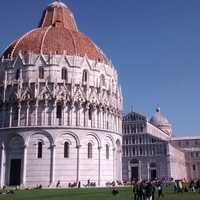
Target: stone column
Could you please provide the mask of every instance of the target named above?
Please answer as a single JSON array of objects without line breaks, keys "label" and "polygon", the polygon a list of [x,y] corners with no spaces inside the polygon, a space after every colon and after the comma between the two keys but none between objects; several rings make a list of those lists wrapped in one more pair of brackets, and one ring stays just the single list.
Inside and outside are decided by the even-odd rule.
[{"label": "stone column", "polygon": [[27,165],[27,145],[24,145],[24,149],[23,160],[23,176],[22,180],[23,186],[26,186],[26,179]]},{"label": "stone column", "polygon": [[103,112],[103,127],[101,128],[106,129],[106,112],[104,107]]},{"label": "stone column", "polygon": [[52,112],[52,114],[51,117],[52,115],[51,120],[51,125],[57,125],[56,122],[56,104],[58,103],[54,102],[53,105],[52,109],[53,107]]},{"label": "stone column", "polygon": [[80,113],[81,105],[79,102],[76,106],[76,126],[80,126]]},{"label": "stone column", "polygon": [[171,178],[172,176],[171,169],[172,165],[171,167],[171,161],[170,156],[171,158],[170,151],[170,146],[169,145],[171,144],[164,144],[166,145],[166,149],[167,153],[166,151],[167,155],[166,153],[167,163],[167,174],[168,178]]},{"label": "stone column", "polygon": [[70,122],[71,119],[70,113],[71,114],[70,108],[71,110],[71,106],[68,102],[67,107],[67,126],[70,126],[71,124],[70,125],[71,121]]},{"label": "stone column", "polygon": [[113,153],[113,182],[115,180],[116,174],[116,173],[115,169],[116,171],[115,167],[116,165],[115,160],[116,162],[115,157],[115,150],[117,149],[114,148],[112,149]]},{"label": "stone column", "polygon": [[148,182],[150,179],[150,164],[151,163],[147,162],[147,176]]},{"label": "stone column", "polygon": [[66,124],[65,119],[66,121],[66,103],[64,101],[63,105],[62,114],[62,125],[65,126]]},{"label": "stone column", "polygon": [[110,129],[111,123],[110,111],[107,110],[106,117],[106,129]]},{"label": "stone column", "polygon": [[84,109],[82,105],[81,104],[80,111],[80,126],[83,127],[84,127]]},{"label": "stone column", "polygon": [[[144,148],[145,152],[144,151],[146,157],[148,154],[147,155],[147,150],[148,146],[145,142]],[[145,136],[145,138],[146,138],[146,137]]]},{"label": "stone column", "polygon": [[26,126],[29,126],[29,116],[30,106],[29,102],[27,102],[27,106],[26,117]]},{"label": "stone column", "polygon": [[48,125],[47,114],[48,105],[48,101],[46,100],[45,99],[44,108],[44,119],[42,120],[44,124],[41,124],[45,126]]},{"label": "stone column", "polygon": [[112,115],[112,131],[115,131],[115,119],[114,112],[113,110],[111,117]]},{"label": "stone column", "polygon": [[56,145],[54,144],[52,144],[51,147],[51,160],[50,175],[50,184],[52,187],[55,181],[55,149]]},{"label": "stone column", "polygon": [[13,110],[12,112],[13,109],[11,105],[10,110],[9,122],[9,126],[11,129],[12,125],[12,118]]},{"label": "stone column", "polygon": [[97,110],[96,105],[93,105],[92,116],[92,128],[96,128],[97,126]]},{"label": "stone column", "polygon": [[21,117],[21,103],[19,103],[18,108],[18,122],[17,123],[18,127],[20,127]]},{"label": "stone column", "polygon": [[75,126],[75,117],[76,119],[75,114],[74,112],[76,108],[74,104],[75,103],[71,103],[70,108],[70,126]]},{"label": "stone column", "polygon": [[102,185],[101,184],[101,148],[103,148],[99,146],[98,149],[98,186]]},{"label": "stone column", "polygon": [[112,118],[113,122],[112,120],[113,124],[113,131],[116,132],[116,123],[115,114],[114,110],[112,114]]},{"label": "stone column", "polygon": [[121,148],[117,151],[118,153],[117,152],[118,155],[116,156],[119,156],[118,161],[118,171],[119,169],[118,174],[118,178],[121,182],[122,178],[122,154],[121,156],[122,151]]},{"label": "stone column", "polygon": [[39,125],[38,124],[38,101],[36,101],[35,108],[35,126]]},{"label": "stone column", "polygon": [[143,180],[142,179],[142,164],[140,159],[139,161],[139,181]]},{"label": "stone column", "polygon": [[103,111],[102,107],[99,107],[99,120],[98,118],[99,122],[99,127],[98,128],[102,129],[103,128],[102,123],[102,111]]},{"label": "stone column", "polygon": [[115,116],[116,128],[116,132],[118,132],[118,114],[116,112]]},{"label": "stone column", "polygon": [[5,148],[4,144],[2,144],[1,149],[1,175],[0,188],[2,188],[5,184]]},{"label": "stone column", "polygon": [[108,123],[109,119],[108,121],[109,115],[109,113],[107,109],[106,108],[105,115],[105,129],[107,130],[109,126]]},{"label": "stone column", "polygon": [[77,148],[77,177],[76,179],[77,185],[80,180],[80,151],[81,145],[79,145],[75,148]]},{"label": "stone column", "polygon": [[89,111],[89,106],[87,105],[85,106],[84,119],[84,126],[87,127],[88,127],[88,123]]},{"label": "stone column", "polygon": [[111,111],[110,109],[109,113],[108,117],[109,115],[108,122],[108,129],[112,131],[113,129],[113,120],[112,109]]},{"label": "stone column", "polygon": [[5,114],[6,108],[5,110],[5,105],[3,105],[2,110],[2,124],[0,125],[2,128],[5,127]]}]

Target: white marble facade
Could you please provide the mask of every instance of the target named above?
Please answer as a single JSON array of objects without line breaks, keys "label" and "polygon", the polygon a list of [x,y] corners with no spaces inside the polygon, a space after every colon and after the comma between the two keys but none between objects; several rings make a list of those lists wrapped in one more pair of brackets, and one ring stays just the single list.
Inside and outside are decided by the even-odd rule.
[{"label": "white marble facade", "polygon": [[140,180],[152,180],[150,179],[169,177],[168,172],[169,174],[169,165],[167,157],[168,157],[168,140],[170,136],[147,121],[147,117],[143,115],[135,112],[132,112],[124,116],[123,121],[123,159],[122,157],[123,163],[123,181]]},{"label": "white marble facade", "polygon": [[[0,66],[0,139],[1,146],[0,157],[0,185],[14,185],[35,186],[40,183],[45,187],[49,186],[54,187],[59,180],[64,188],[70,183],[79,182],[86,185],[88,180],[95,182],[97,186],[103,186],[107,182],[115,180],[121,180],[122,163],[121,156],[122,134],[122,97],[121,90],[118,84],[118,74],[110,61],[104,62],[97,60],[93,60],[86,55],[84,56],[61,54],[36,54],[27,50],[27,53],[20,52],[14,57],[1,57]],[[56,6],[62,6],[62,3],[56,2]]]},{"label": "white marble facade", "polygon": [[172,178],[175,180],[184,178],[187,180],[195,179],[199,178],[200,174],[200,148],[199,150],[200,138],[198,137],[181,137],[179,138],[171,136],[172,130],[171,125],[168,121],[166,117],[161,114],[160,109],[156,109],[155,115],[149,120],[144,115],[134,112],[129,113],[123,117],[123,156],[122,160],[123,166],[122,168],[123,170],[122,176],[124,181],[130,181],[135,179],[142,180],[150,180],[155,178],[160,179],[165,178],[163,179],[169,180]]}]

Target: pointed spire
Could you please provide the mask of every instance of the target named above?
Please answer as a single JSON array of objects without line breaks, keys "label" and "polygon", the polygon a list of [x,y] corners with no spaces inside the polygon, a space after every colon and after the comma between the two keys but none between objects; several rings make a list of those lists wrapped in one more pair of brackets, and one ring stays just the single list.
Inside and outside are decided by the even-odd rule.
[{"label": "pointed spire", "polygon": [[135,111],[134,110],[134,108],[132,104],[131,106],[131,112]]}]

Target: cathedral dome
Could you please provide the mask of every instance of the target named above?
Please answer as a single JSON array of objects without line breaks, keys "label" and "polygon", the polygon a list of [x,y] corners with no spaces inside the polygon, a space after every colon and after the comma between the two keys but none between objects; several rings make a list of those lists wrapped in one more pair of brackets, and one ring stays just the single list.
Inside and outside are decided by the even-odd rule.
[{"label": "cathedral dome", "polygon": [[166,134],[171,135],[171,125],[166,117],[162,115],[161,111],[160,113],[160,108],[156,108],[156,112],[152,118],[150,119],[150,123],[155,126],[157,127],[166,133]]},{"label": "cathedral dome", "polygon": [[73,14],[65,4],[59,1],[55,1],[47,7],[44,11],[38,27],[35,29],[27,33],[13,42],[3,54],[3,57],[12,59],[16,57],[19,53],[24,54],[31,52],[36,54],[40,54],[44,55],[51,54],[77,56],[83,57],[86,56],[92,60],[96,60],[100,62],[106,62],[107,60],[105,56],[101,50],[86,36],[83,33],[79,32]]}]

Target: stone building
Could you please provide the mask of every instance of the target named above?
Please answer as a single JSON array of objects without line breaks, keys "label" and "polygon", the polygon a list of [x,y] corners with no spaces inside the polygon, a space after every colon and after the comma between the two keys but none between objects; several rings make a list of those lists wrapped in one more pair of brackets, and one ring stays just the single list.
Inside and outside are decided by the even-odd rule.
[{"label": "stone building", "polygon": [[35,186],[40,183],[45,187],[50,186],[54,187],[59,180],[62,186],[81,181],[81,184],[85,184],[90,180],[100,187],[109,181],[121,180],[122,164],[121,155],[122,133],[122,96],[118,81],[117,71],[102,51],[89,38],[79,31],[72,13],[66,5],[59,1],[55,1],[47,7],[44,11],[38,27],[28,32],[11,43],[1,56],[0,65],[0,139],[1,146],[0,157],[0,186],[7,185],[14,185]]},{"label": "stone building", "polygon": [[198,136],[195,137],[179,137],[175,138],[175,137],[171,139],[171,144],[177,148],[185,154],[185,162],[187,173],[187,180],[196,179],[200,177],[200,137]]},{"label": "stone building", "polygon": [[199,147],[200,143],[200,137],[192,137],[180,138],[172,137],[172,127],[167,118],[162,115],[158,107],[154,116],[149,120],[144,115],[134,112],[129,113],[123,117],[123,123],[123,168],[123,180],[127,180],[130,181],[136,179],[140,180],[144,179],[148,180],[157,178],[176,179],[180,179],[185,178],[188,180],[198,178],[200,175],[200,151]]}]

